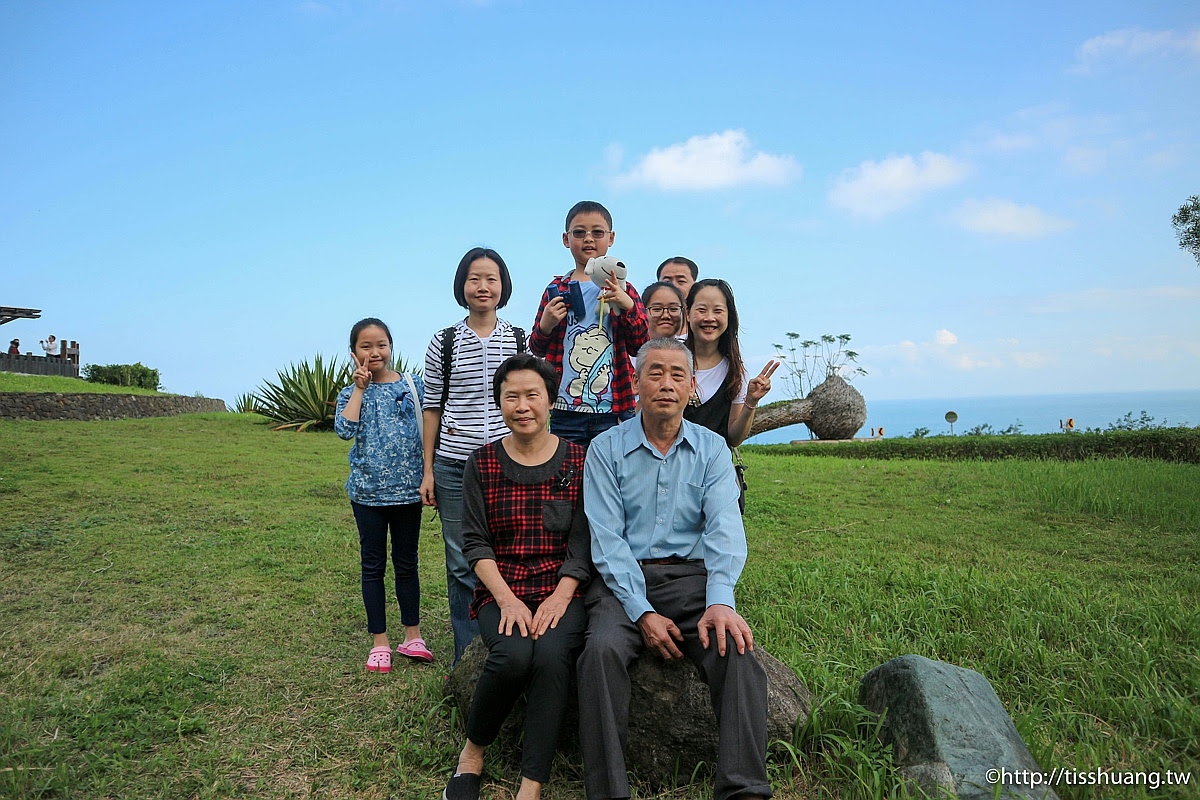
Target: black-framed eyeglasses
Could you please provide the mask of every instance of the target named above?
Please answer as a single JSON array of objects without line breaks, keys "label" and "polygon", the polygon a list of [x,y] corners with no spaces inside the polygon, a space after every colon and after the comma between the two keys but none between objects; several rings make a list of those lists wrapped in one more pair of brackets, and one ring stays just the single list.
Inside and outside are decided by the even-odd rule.
[{"label": "black-framed eyeglasses", "polygon": [[589,231],[581,228],[575,228],[570,231],[571,236],[579,241],[590,235],[594,240],[599,240],[611,232],[598,228]]},{"label": "black-framed eyeglasses", "polygon": [[646,308],[649,315],[654,317],[671,316],[679,316],[682,311],[682,305],[669,305],[665,306],[659,305],[651,305]]}]

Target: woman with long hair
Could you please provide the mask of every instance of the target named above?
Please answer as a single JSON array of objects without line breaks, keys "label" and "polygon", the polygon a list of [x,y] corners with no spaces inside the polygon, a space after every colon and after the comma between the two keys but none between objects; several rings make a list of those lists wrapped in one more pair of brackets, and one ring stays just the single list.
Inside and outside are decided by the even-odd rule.
[{"label": "woman with long hair", "polygon": [[771,359],[757,376],[748,381],[738,339],[739,320],[732,289],[726,281],[719,279],[703,279],[693,284],[687,299],[689,336],[686,342],[694,357],[696,392],[685,411],[685,418],[710,429],[724,437],[731,448],[739,446],[749,434],[758,402],[771,390],[770,378],[780,363]]}]

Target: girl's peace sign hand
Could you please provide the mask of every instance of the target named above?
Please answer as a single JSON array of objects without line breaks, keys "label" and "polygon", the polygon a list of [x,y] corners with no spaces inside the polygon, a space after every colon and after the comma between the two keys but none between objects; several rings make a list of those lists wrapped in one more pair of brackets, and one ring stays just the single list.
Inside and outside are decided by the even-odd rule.
[{"label": "girl's peace sign hand", "polygon": [[746,397],[747,403],[753,407],[763,397],[770,391],[771,386],[770,377],[781,363],[772,359],[768,363],[759,374],[748,382],[747,392]]},{"label": "girl's peace sign hand", "polygon": [[371,373],[367,367],[369,356],[364,354],[360,364],[357,356],[352,354],[356,367],[352,377],[355,386],[359,389],[364,391],[371,382]]}]

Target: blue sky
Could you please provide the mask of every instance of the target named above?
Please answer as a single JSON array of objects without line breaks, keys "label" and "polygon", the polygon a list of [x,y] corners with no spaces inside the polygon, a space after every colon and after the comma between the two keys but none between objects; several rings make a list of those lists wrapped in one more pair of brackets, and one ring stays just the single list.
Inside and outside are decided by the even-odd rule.
[{"label": "blue sky", "polygon": [[456,261],[473,245],[494,246],[512,268],[515,295],[501,315],[528,329],[547,279],[571,267],[561,240],[563,214],[577,199],[599,199],[613,211],[617,255],[640,289],[663,258],[682,253],[734,286],[743,322],[742,348],[755,372],[786,334],[850,333],[868,374],[856,385],[870,399],[1200,388],[1200,266],[1176,244],[1169,217],[1200,185],[1200,12],[1196,3],[857,4],[829,9],[793,4],[328,1],[324,2],[4,3],[0,9],[0,305],[42,308],[42,320],[10,322],[0,333],[30,349],[49,333],[80,341],[85,363],[143,363],[160,369],[167,390],[233,399],[293,361],[344,351],[350,325],[371,314],[390,322],[401,353],[419,359],[433,333],[461,316],[450,291]]}]

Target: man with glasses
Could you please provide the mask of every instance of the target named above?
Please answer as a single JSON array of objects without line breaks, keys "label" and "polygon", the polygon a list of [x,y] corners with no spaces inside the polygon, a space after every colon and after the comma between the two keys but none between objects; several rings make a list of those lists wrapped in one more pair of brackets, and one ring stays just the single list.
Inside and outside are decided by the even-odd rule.
[{"label": "man with glasses", "polygon": [[670,283],[678,288],[684,299],[685,310],[683,314],[681,334],[683,338],[687,339],[686,300],[692,286],[698,278],[698,266],[694,260],[681,256],[676,256],[666,260],[660,264],[657,270],[657,281]]},{"label": "man with glasses", "polygon": [[636,400],[630,356],[648,339],[647,320],[642,301],[630,281],[622,288],[614,277],[601,286],[594,284],[584,271],[588,260],[606,255],[615,238],[611,214],[595,201],[581,201],[568,212],[562,240],[573,256],[574,271],[552,280],[541,299],[529,343],[531,352],[550,361],[559,377],[559,391],[551,411],[550,430],[558,436],[587,447],[594,437],[633,415]]}]

